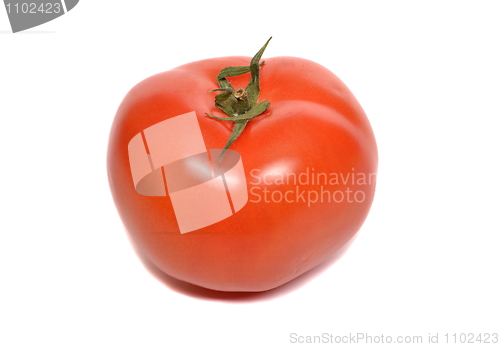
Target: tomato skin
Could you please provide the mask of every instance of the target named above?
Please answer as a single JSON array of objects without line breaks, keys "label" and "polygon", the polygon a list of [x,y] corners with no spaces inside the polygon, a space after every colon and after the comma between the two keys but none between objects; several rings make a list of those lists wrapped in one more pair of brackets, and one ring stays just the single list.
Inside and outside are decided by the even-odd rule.
[{"label": "tomato skin", "polygon": [[[249,122],[244,132],[230,148],[241,154],[249,191],[249,201],[242,209],[227,219],[187,234],[180,234],[170,198],[139,195],[135,190],[131,175],[127,147],[132,137],[156,123],[195,110],[207,149],[223,148],[231,132],[233,122],[224,122],[208,118],[205,112],[220,117],[226,117],[214,104],[214,94],[207,91],[217,88],[216,76],[223,67],[249,65],[250,57],[228,57],[197,61],[150,77],[139,83],[126,95],[117,112],[110,133],[107,162],[109,183],[117,209],[128,232],[138,247],[159,269],[176,278],[206,288],[222,291],[264,291],[280,286],[316,266],[333,254],[355,235],[366,218],[374,196],[377,167],[377,151],[375,139],[367,117],[352,93],[332,72],[313,62],[303,59],[288,57],[267,58],[261,69],[261,91],[259,100],[268,99],[272,106],[265,112]],[[300,199],[292,203],[263,202],[262,192],[266,189],[282,193],[296,189],[296,185],[276,182],[283,173],[299,174],[313,171],[317,173],[362,173],[371,179],[370,184],[357,185],[353,188],[363,192],[363,202],[327,202],[310,204]],[[248,74],[229,79],[235,87],[245,87],[249,79]],[[324,187],[331,190],[344,189],[342,185]],[[319,190],[318,186],[311,185],[305,188]]]}]

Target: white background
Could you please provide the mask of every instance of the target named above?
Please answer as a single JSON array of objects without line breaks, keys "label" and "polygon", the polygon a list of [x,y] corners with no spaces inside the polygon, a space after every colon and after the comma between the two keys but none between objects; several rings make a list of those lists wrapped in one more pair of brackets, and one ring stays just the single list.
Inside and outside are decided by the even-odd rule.
[{"label": "white background", "polygon": [[[363,333],[391,336],[440,334],[440,344],[445,345],[443,333],[500,333],[499,235],[500,157],[500,4],[496,1],[254,1],[226,2],[82,0],[68,15],[27,31],[12,35],[5,10],[0,7],[0,204],[0,346],[293,346],[290,334],[307,335]],[[253,55],[272,34],[272,41],[264,56],[297,56],[316,61],[333,71],[349,86],[369,116],[378,142],[380,159],[376,198],[368,218],[348,251],[293,282],[269,293],[227,296],[188,287],[149,271],[137,256],[126,235],[109,192],[105,163],[108,134],[116,109],[128,90],[142,79],[191,61],[225,55]]]}]

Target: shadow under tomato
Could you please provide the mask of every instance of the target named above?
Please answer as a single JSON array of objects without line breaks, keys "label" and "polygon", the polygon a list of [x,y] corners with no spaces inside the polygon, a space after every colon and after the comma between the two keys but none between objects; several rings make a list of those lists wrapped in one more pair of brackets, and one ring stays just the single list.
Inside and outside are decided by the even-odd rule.
[{"label": "shadow under tomato", "polygon": [[197,286],[177,279],[165,273],[152,263],[138,247],[127,232],[127,236],[132,246],[134,251],[148,272],[167,287],[176,292],[184,295],[203,300],[217,300],[229,302],[244,303],[272,300],[290,293],[302,287],[325,271],[339,260],[347,251],[351,246],[358,234],[356,234],[341,248],[335,253],[319,265],[294,279],[276,288],[261,292],[227,292],[212,290]]}]

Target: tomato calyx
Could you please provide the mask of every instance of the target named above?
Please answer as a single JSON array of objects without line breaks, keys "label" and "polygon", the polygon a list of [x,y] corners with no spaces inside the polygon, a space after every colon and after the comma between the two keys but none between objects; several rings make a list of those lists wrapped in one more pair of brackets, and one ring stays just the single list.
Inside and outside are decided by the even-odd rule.
[{"label": "tomato calyx", "polygon": [[[217,81],[219,88],[209,91],[210,92],[220,91],[222,93],[215,95],[215,106],[225,113],[229,117],[216,117],[206,112],[206,115],[217,120],[235,122],[230,136],[219,158],[220,162],[225,152],[242,133],[249,121],[267,110],[270,105],[269,101],[265,100],[259,103],[258,99],[260,92],[260,68],[265,62],[260,63],[260,60],[268,44],[272,37],[271,37],[252,59],[249,66],[231,66],[222,69],[217,76]],[[227,78],[244,74],[249,72],[251,73],[250,81],[245,89],[242,88],[235,90]]]}]

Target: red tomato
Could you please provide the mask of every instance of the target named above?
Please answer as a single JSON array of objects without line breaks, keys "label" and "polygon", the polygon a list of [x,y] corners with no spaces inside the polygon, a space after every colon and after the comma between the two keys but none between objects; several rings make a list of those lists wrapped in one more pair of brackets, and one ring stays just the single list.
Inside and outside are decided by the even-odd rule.
[{"label": "red tomato", "polygon": [[[263,291],[277,287],[295,278],[326,260],[352,238],[364,222],[373,200],[377,167],[377,151],[374,136],[367,117],[351,92],[332,72],[314,62],[294,57],[267,58],[260,69],[260,101],[269,100],[270,108],[251,120],[227,153],[239,154],[243,169],[241,176],[232,182],[226,176],[224,196],[220,199],[233,199],[230,216],[196,229],[182,232],[182,217],[188,225],[200,216],[209,218],[225,209],[217,202],[211,204],[212,191],[200,193],[192,205],[184,201],[184,217],[175,210],[178,202],[167,178],[169,169],[161,163],[152,164],[154,142],[148,138],[157,124],[187,114],[200,125],[203,142],[196,131],[191,138],[179,135],[179,131],[156,136],[168,142],[154,150],[167,152],[184,140],[209,149],[223,149],[236,123],[209,118],[206,113],[220,118],[229,117],[214,105],[214,93],[207,92],[219,87],[215,76],[224,68],[230,66],[249,66],[251,57],[226,57],[193,62],[150,77],[139,83],[126,95],[117,112],[110,134],[107,162],[109,181],[115,204],[127,230],[138,247],[159,269],[176,278],[199,286],[221,291]],[[147,182],[138,184],[130,148],[132,139],[145,148],[162,190],[164,196],[150,196],[141,193],[139,188],[148,190]],[[185,167],[177,170],[177,178],[191,180],[202,171]],[[249,73],[228,78],[235,88],[246,86],[250,79]],[[248,199],[238,205],[232,189],[236,189]],[[177,193],[201,182],[180,182]],[[218,164],[213,152],[211,158],[212,171]],[[212,172],[210,178],[214,183],[216,174]],[[172,138],[178,139],[167,145]]]}]

